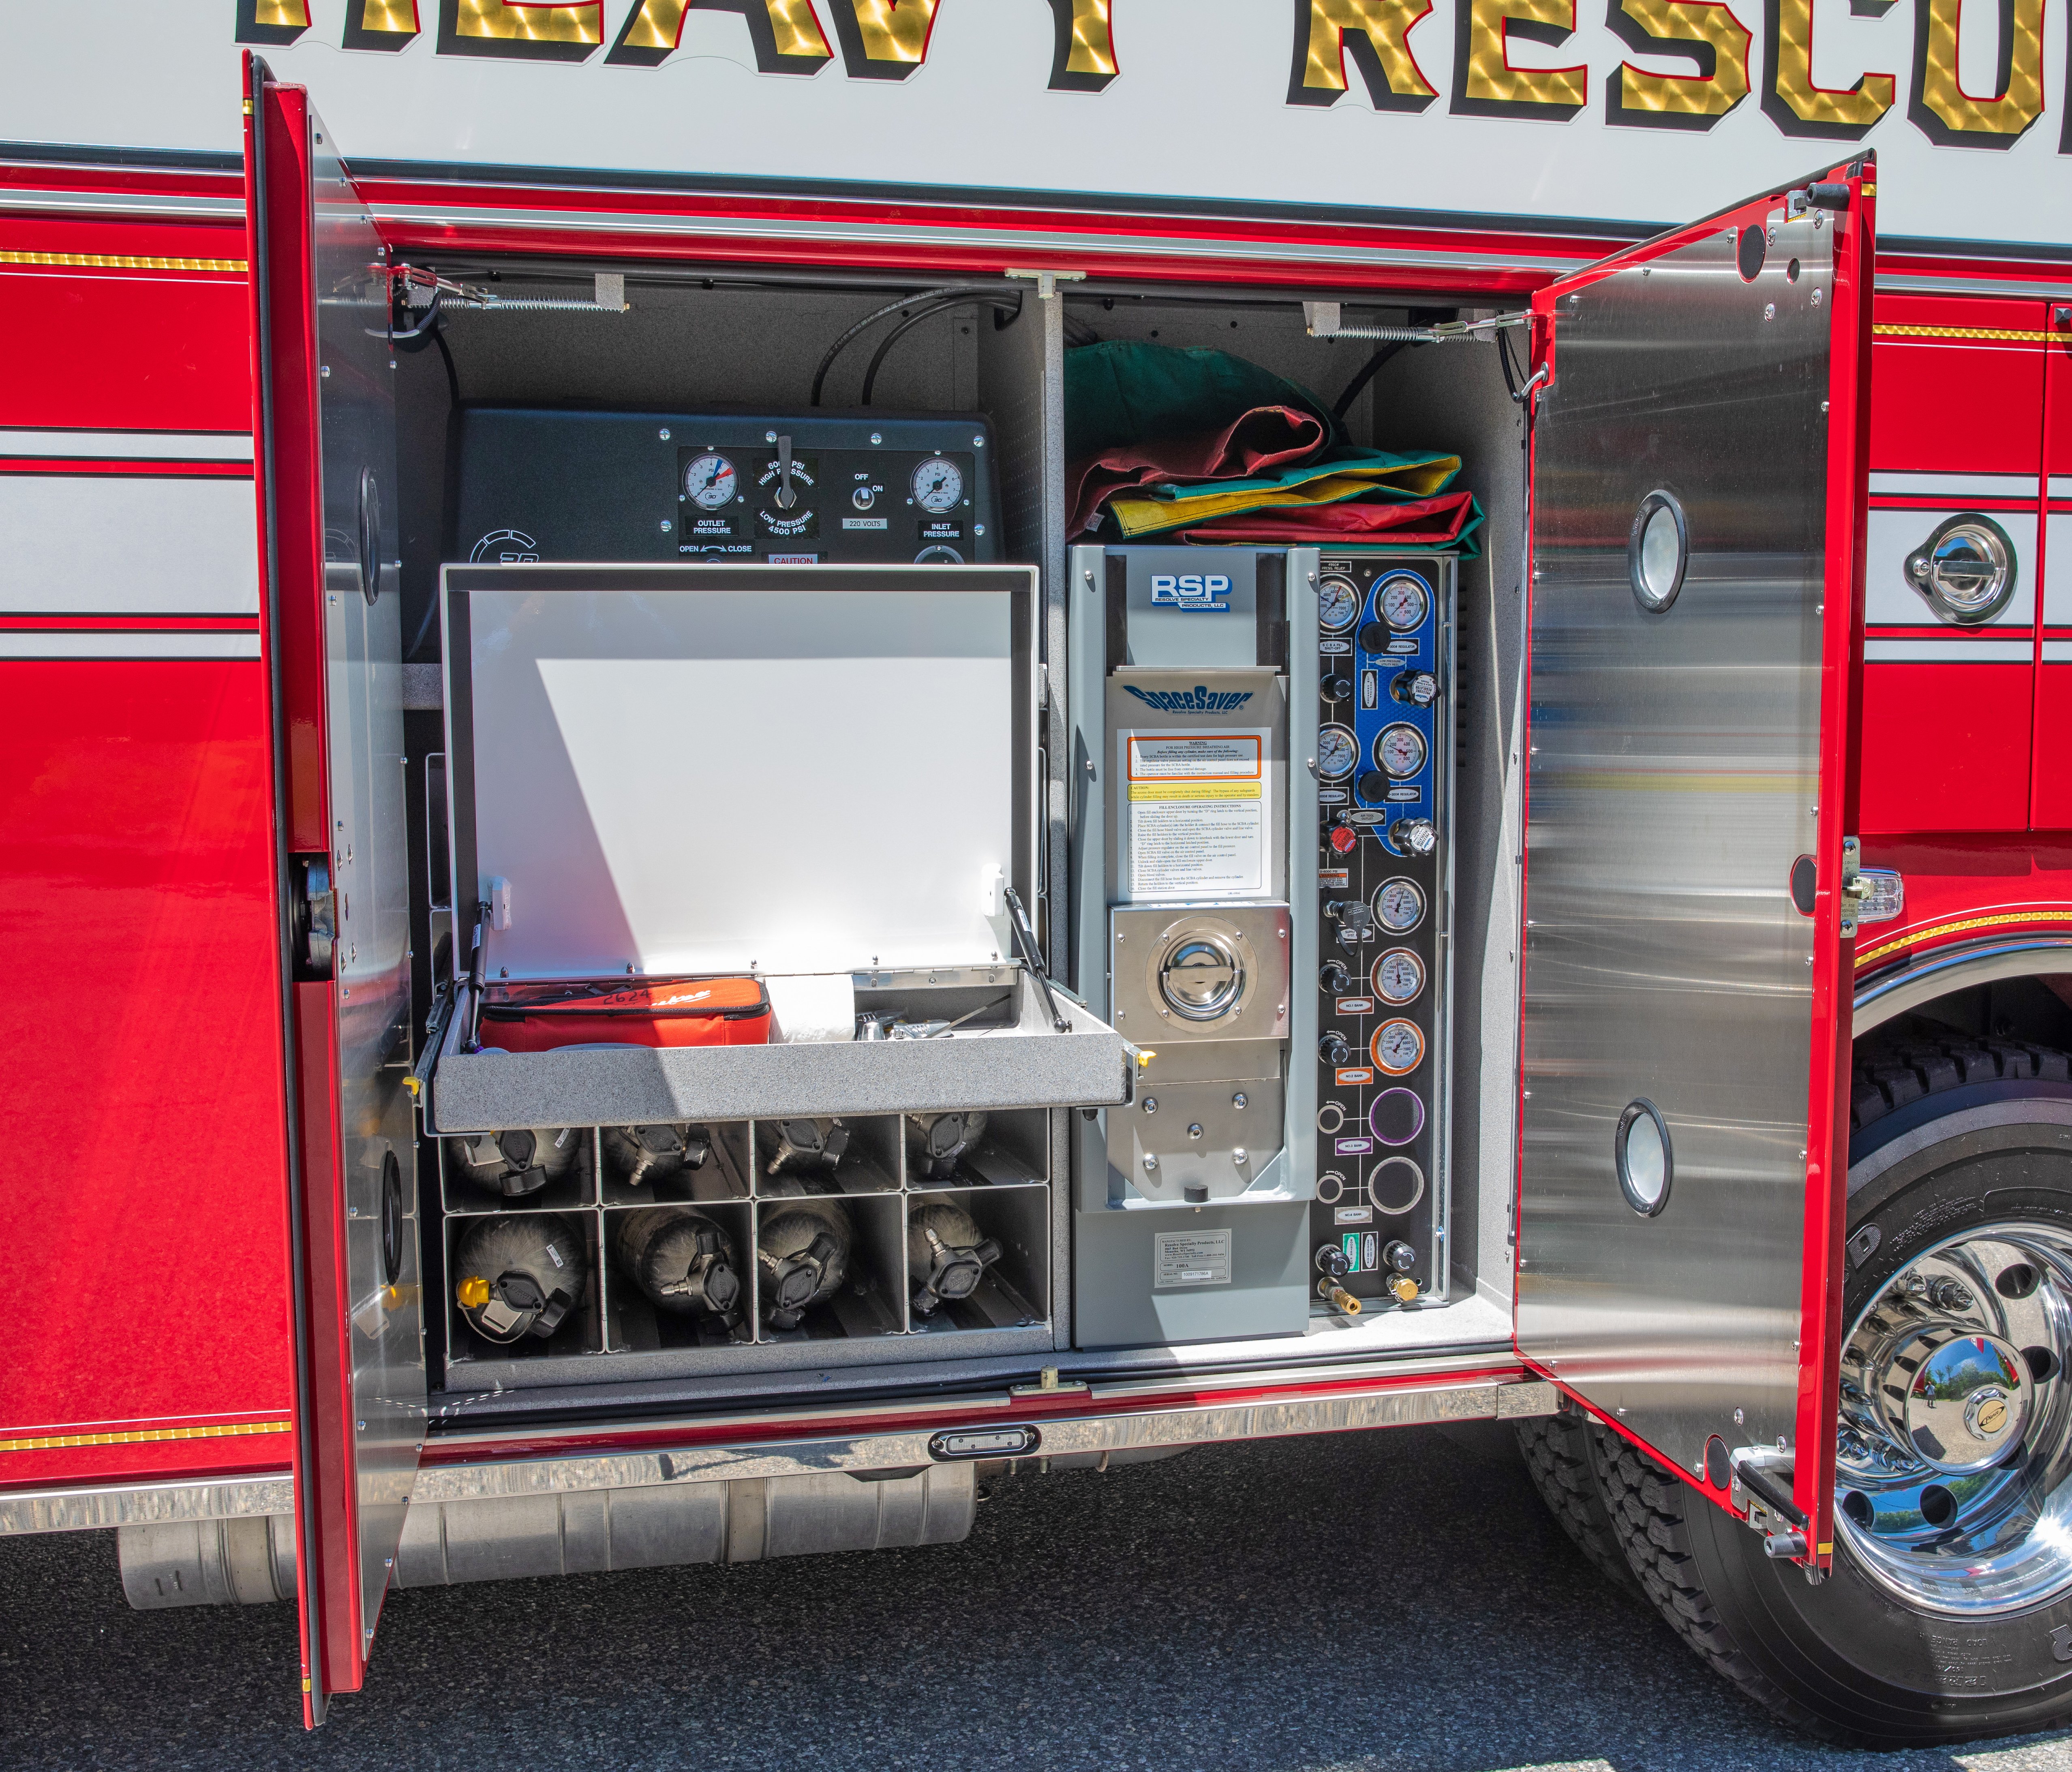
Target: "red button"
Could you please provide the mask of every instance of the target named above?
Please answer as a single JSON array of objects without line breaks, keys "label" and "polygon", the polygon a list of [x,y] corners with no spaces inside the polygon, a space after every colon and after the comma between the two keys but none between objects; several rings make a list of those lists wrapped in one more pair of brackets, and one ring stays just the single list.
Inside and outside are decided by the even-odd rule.
[{"label": "red button", "polygon": [[1330,833],[1330,846],[1334,853],[1343,856],[1350,853],[1357,845],[1359,833],[1350,827],[1338,827]]}]

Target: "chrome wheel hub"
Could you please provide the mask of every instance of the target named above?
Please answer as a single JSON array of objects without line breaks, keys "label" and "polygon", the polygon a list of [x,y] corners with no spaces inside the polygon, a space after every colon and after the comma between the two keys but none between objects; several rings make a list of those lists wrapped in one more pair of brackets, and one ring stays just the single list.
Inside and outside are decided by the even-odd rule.
[{"label": "chrome wheel hub", "polygon": [[2072,1382],[2062,1375],[2072,1353],[2072,1235],[2054,1226],[2011,1220],[1969,1231],[1924,1252],[1893,1277],[1856,1318],[1843,1352],[1837,1452],[1836,1530],[1857,1564],[1897,1597],[1925,1610],[1976,1616],[2031,1606],[2072,1587]]}]

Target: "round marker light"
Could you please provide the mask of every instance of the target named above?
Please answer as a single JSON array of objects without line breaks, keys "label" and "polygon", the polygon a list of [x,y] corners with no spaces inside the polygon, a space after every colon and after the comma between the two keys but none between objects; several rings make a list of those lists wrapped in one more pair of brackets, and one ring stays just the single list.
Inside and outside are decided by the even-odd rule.
[{"label": "round marker light", "polygon": [[1614,1137],[1614,1157],[1618,1183],[1630,1206],[1642,1217],[1654,1217],[1665,1207],[1673,1178],[1673,1151],[1667,1126],[1659,1110],[1646,1098],[1637,1098],[1621,1114]]},{"label": "round marker light", "polygon": [[1658,489],[1642,499],[1630,528],[1628,549],[1630,582],[1636,598],[1644,610],[1657,613],[1667,610],[1679,592],[1688,563],[1688,528],[1684,509],[1673,494]]}]

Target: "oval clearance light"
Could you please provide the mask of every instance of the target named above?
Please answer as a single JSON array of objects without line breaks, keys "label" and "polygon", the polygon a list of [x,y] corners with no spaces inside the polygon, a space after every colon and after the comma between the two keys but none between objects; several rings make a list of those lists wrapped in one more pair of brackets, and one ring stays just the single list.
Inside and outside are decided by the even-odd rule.
[{"label": "oval clearance light", "polygon": [[961,1430],[946,1430],[933,1436],[929,1443],[930,1455],[940,1461],[1026,1456],[1035,1451],[1041,1438],[1034,1427],[1018,1425],[1009,1427]]}]

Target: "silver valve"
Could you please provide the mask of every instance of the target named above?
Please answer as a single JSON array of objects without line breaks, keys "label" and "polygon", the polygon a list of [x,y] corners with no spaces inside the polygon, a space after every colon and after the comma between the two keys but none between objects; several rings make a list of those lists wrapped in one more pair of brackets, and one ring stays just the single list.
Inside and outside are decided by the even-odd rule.
[{"label": "silver valve", "polygon": [[779,474],[779,483],[774,500],[779,508],[789,510],[798,502],[798,494],[793,485],[793,471],[791,437],[781,434],[777,438]]},{"label": "silver valve", "polygon": [[1392,697],[1399,703],[1422,708],[1431,706],[1438,695],[1438,684],[1435,676],[1429,672],[1408,669],[1397,672],[1390,685]]},{"label": "silver valve", "polygon": [[1421,818],[1398,820],[1389,826],[1388,839],[1392,846],[1404,855],[1422,857],[1432,854],[1437,845],[1437,830],[1430,820]]}]

